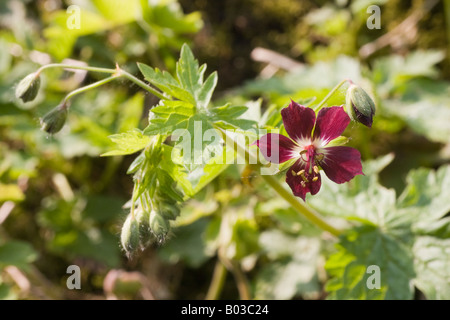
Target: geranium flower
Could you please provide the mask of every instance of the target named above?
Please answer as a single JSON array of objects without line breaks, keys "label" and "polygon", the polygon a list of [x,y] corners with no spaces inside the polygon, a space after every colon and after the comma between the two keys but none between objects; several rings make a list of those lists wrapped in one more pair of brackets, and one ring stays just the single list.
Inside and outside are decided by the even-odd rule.
[{"label": "geranium flower", "polygon": [[288,170],[286,176],[286,181],[295,195],[305,200],[305,196],[309,192],[313,195],[319,191],[321,186],[320,170],[322,169],[329,178],[336,183],[340,184],[351,180],[355,175],[362,174],[361,156],[358,150],[350,147],[340,146],[326,146],[333,140],[340,136],[350,122],[350,118],[342,107],[335,106],[321,109],[316,117],[314,110],[298,104],[292,101],[288,107],[281,110],[283,122],[289,137],[280,134],[270,133],[261,137],[256,143],[265,158],[274,163],[282,163],[292,159],[298,159]]}]

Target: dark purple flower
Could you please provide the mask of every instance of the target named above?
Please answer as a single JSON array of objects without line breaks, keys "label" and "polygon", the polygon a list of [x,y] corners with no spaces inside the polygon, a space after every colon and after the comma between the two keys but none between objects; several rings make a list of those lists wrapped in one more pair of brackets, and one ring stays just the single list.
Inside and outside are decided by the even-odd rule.
[{"label": "dark purple flower", "polygon": [[335,106],[321,109],[316,117],[314,110],[298,104],[292,101],[289,106],[281,111],[283,122],[289,137],[278,134],[270,133],[263,136],[256,143],[265,158],[274,163],[282,163],[291,159],[298,159],[288,170],[286,176],[286,181],[295,195],[305,200],[306,193],[316,194],[320,190],[321,184],[320,170],[322,169],[331,180],[339,184],[349,181],[356,175],[363,174],[360,153],[354,148],[342,146],[327,146],[329,142],[340,136],[350,122],[350,118],[342,107]]}]

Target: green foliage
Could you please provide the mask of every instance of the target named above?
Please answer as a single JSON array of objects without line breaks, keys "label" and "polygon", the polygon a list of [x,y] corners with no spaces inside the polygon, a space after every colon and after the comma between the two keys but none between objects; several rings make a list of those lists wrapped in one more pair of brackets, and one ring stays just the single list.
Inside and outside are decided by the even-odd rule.
[{"label": "green foliage", "polygon": [[[411,256],[408,249],[400,239],[373,226],[365,226],[353,229],[340,238],[338,252],[330,256],[325,266],[332,278],[327,284],[326,290],[330,292],[329,299],[358,299],[362,300],[385,299],[391,300],[396,299],[403,300],[412,298],[413,293],[410,282],[414,275],[414,270]],[[379,288],[373,288],[368,285],[370,273],[366,270],[373,265],[379,266],[381,283]]]},{"label": "green foliage", "polygon": [[89,6],[79,5],[79,28],[75,26],[68,30],[67,25],[76,23],[76,11],[59,10],[52,13],[47,20],[47,26],[44,30],[44,35],[48,42],[48,51],[59,60],[69,57],[79,38],[83,36],[93,35],[100,32],[111,31],[120,28],[128,27],[136,34],[139,30],[138,26],[147,32],[152,32],[154,44],[160,45],[164,56],[170,63],[170,58],[164,47],[168,45],[179,48],[184,40],[183,35],[198,32],[202,25],[200,14],[196,12],[184,15],[177,1],[173,0],[155,3],[141,0],[131,0],[125,4],[119,0],[108,1],[102,0],[95,0]]},{"label": "green foliage", "polygon": [[8,242],[0,244],[0,267],[4,267],[10,265],[12,265],[26,270],[32,262],[36,261],[37,254],[30,244],[22,241],[8,241]]},{"label": "green foliage", "polygon": [[119,262],[119,250],[117,246],[118,241],[113,230],[109,228],[111,219],[117,219],[123,212],[121,208],[123,202],[119,199],[108,197],[109,198],[91,196],[87,198],[80,197],[70,201],[49,198],[44,200],[45,206],[42,211],[38,213],[38,220],[40,225],[45,228],[52,231],[52,235],[47,241],[48,249],[53,252],[70,258],[79,257],[84,257],[94,259],[111,267],[116,266]]},{"label": "green foliage", "polygon": [[[39,2],[7,0],[0,3],[0,197],[0,299],[67,298],[121,298],[118,287],[128,283],[146,299],[147,281],[155,299],[203,298],[209,285],[214,288],[213,264],[226,266],[227,275],[216,293],[219,298],[236,299],[246,286],[252,299],[450,299],[450,224],[449,109],[449,82],[441,73],[448,75],[447,41],[434,45],[445,33],[444,16],[438,5],[417,23],[417,44],[407,38],[366,58],[357,53],[361,45],[375,40],[410,14],[399,1],[359,0],[348,4],[338,1],[319,6],[314,2],[255,0],[241,2],[177,1],[117,0],[69,1],[80,8],[81,28],[68,28],[68,23],[76,22],[67,10],[68,1]],[[306,106],[316,107],[335,85],[347,77],[365,89],[375,101],[376,111],[371,131],[353,123],[334,144],[354,146],[362,153],[364,174],[341,186],[331,182],[322,174],[322,191],[306,200],[330,224],[343,231],[336,240],[311,223],[260,178],[259,166],[235,163],[239,149],[227,146],[221,133],[225,128],[236,132],[228,134],[246,148],[258,138],[258,127],[285,134],[280,112],[292,99]],[[142,81],[139,86],[119,81],[70,99],[70,111],[60,133],[54,137],[38,131],[38,120],[60,103],[67,93],[102,79],[102,73],[49,68],[40,73],[40,86],[27,93],[27,82],[18,83],[41,65],[58,61],[111,68],[116,64],[134,77],[140,71],[148,84],[164,98],[144,94]],[[255,46],[269,48],[303,62],[294,68],[277,67],[280,61],[270,61],[266,69],[248,58]],[[66,267],[73,263],[82,267],[82,292],[67,292],[64,288]],[[367,7],[372,4],[383,6],[383,29],[366,31]],[[30,290],[22,290],[11,276],[9,266],[17,266],[30,283]],[[345,104],[346,84],[328,100],[325,106]],[[189,37],[203,27],[200,11],[207,21],[204,31],[193,39],[196,56],[191,49]],[[283,184],[284,174],[293,161],[281,164],[275,176]],[[215,71],[207,74],[205,60]],[[417,11],[420,1],[410,7]]]},{"label": "green foliage", "polygon": [[[438,222],[450,209],[448,198],[450,166],[443,166],[437,172],[427,169],[412,171],[407,178],[407,184],[402,194],[397,199],[394,191],[379,184],[376,174],[393,159],[389,155],[365,166],[366,176],[358,176],[346,187],[338,186],[324,180],[322,199],[312,199],[312,204],[323,212],[340,217],[359,222],[361,226],[350,230],[341,237],[338,246],[338,251],[327,260],[326,268],[332,278],[327,285],[327,290],[331,292],[330,298],[341,299],[411,299],[413,293],[411,283],[415,283],[426,296],[435,297],[439,294],[447,297],[448,289],[445,285],[436,294],[430,286],[425,285],[421,279],[429,277],[428,270],[423,267],[427,250],[441,246],[442,239],[433,238],[431,232]],[[366,284],[369,275],[365,270],[371,265],[378,265],[381,271],[381,289],[369,289]],[[433,280],[447,277],[445,268],[448,258],[445,254],[431,257],[437,266]]]},{"label": "green foliage", "polygon": [[262,268],[257,276],[255,286],[255,297],[258,299],[273,299],[282,300],[291,299],[297,295],[301,295],[307,298],[314,298],[318,293],[320,289],[320,285],[317,273],[317,266],[319,262],[320,252],[320,242],[317,238],[300,236],[299,237],[289,236],[277,230],[263,232],[260,236],[260,244],[264,251],[270,259],[271,263]]},{"label": "green foliage", "polygon": [[117,145],[117,150],[112,151],[102,154],[102,156],[111,156],[132,154],[141,150],[149,143],[150,139],[149,137],[142,134],[142,132],[137,129],[135,129],[125,133],[117,134],[108,137]]},{"label": "green foliage", "polygon": [[[163,155],[164,159],[161,163],[161,168],[170,174],[174,180],[178,182],[186,195],[191,197],[223,171],[235,156],[234,151],[224,148],[220,144],[221,137],[215,128],[232,128],[245,129],[251,127],[256,122],[238,118],[248,110],[246,106],[235,106],[209,107],[210,101],[217,82],[217,73],[213,73],[203,82],[206,64],[200,66],[189,47],[185,44],[182,48],[176,70],[176,77],[169,73],[143,64],[138,65],[146,80],[159,89],[166,95],[168,99],[162,99],[159,104],[151,109],[149,119],[149,125],[143,132],[147,135],[173,135],[177,140],[175,148],[164,146]],[[209,134],[211,143],[205,140]],[[178,136],[182,137],[181,142]]]}]

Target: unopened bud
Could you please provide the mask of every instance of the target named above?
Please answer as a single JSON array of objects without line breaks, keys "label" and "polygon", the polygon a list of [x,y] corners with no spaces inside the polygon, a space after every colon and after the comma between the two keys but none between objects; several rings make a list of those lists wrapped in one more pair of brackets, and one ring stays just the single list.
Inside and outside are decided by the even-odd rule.
[{"label": "unopened bud", "polygon": [[150,221],[150,227],[154,235],[155,235],[159,242],[164,242],[164,240],[166,236],[170,229],[170,225],[169,221],[159,214],[154,210],[152,210],[150,214],[149,223]]},{"label": "unopened bud", "polygon": [[60,131],[64,125],[67,118],[68,109],[67,108],[67,104],[63,103],[58,106],[49,112],[42,118],[40,119],[41,129],[46,132],[50,134],[54,134]]},{"label": "unopened bud", "polygon": [[350,118],[355,121],[359,122],[368,127],[372,127],[373,118],[375,111],[375,105],[373,101],[369,95],[359,86],[354,84],[351,84],[347,91],[346,98],[346,111]]},{"label": "unopened bud", "polygon": [[149,223],[149,213],[148,211],[141,208],[139,208],[135,210],[135,215],[136,219],[139,229],[139,236],[141,245],[141,249],[145,249],[149,244],[150,246],[152,236]]},{"label": "unopened bud", "polygon": [[18,99],[22,99],[23,102],[26,102],[33,101],[36,97],[38,93],[40,86],[40,77],[38,73],[34,73],[30,74],[20,81],[16,88],[15,93],[15,94]]},{"label": "unopened bud", "polygon": [[174,204],[166,202],[164,202],[160,205],[159,209],[161,214],[165,219],[170,220],[174,220],[179,216],[180,212],[180,210],[177,204],[175,202]]},{"label": "unopened bud", "polygon": [[121,236],[121,243],[123,248],[129,257],[135,252],[139,245],[139,227],[136,219],[130,214],[129,214],[122,227]]}]

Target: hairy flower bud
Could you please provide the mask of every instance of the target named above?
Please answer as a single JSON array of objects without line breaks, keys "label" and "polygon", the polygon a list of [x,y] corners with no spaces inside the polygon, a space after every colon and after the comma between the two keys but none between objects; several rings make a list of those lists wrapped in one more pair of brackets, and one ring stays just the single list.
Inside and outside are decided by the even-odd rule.
[{"label": "hairy flower bud", "polygon": [[122,227],[121,236],[121,244],[127,255],[129,257],[135,252],[139,245],[139,226],[137,220],[130,213],[126,219]]},{"label": "hairy flower bud", "polygon": [[168,220],[174,220],[178,217],[180,213],[180,209],[176,203],[162,202],[159,209],[162,216],[163,217]]},{"label": "hairy flower bud", "polygon": [[170,224],[168,220],[161,215],[156,211],[153,209],[150,213],[149,221],[151,230],[158,240],[159,242],[163,242],[166,236],[170,229]]},{"label": "hairy flower bud", "polygon": [[141,246],[142,249],[145,249],[151,242],[152,235],[149,223],[149,213],[148,211],[141,208],[139,208],[135,210],[135,215],[139,230],[139,234]]},{"label": "hairy flower bud", "polygon": [[54,134],[60,131],[64,125],[67,118],[67,112],[68,114],[67,106],[64,102],[49,112],[42,118],[40,119],[41,129],[46,132],[50,134]]},{"label": "hairy flower bud", "polygon": [[36,97],[38,93],[40,86],[40,77],[38,73],[32,73],[27,76],[20,81],[16,88],[15,93],[16,98],[20,99],[24,102],[26,102],[33,101]]},{"label": "hairy flower bud", "polygon": [[372,127],[373,118],[375,111],[375,105],[373,101],[369,95],[359,86],[354,84],[351,84],[347,91],[346,98],[346,111],[350,118],[354,121],[359,122],[368,127]]}]

